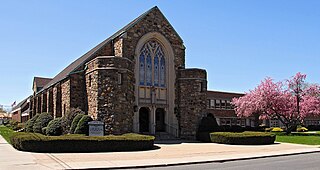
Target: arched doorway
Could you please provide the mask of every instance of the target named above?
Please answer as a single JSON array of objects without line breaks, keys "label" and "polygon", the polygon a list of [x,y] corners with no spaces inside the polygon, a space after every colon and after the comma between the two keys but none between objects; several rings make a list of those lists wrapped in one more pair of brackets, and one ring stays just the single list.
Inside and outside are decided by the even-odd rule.
[{"label": "arched doorway", "polygon": [[156,132],[165,132],[166,128],[165,130],[166,127],[165,126],[165,110],[162,108],[157,108],[156,111]]},{"label": "arched doorway", "polygon": [[141,107],[139,111],[139,132],[141,133],[145,132],[149,132],[149,117],[150,113],[149,109],[145,107]]}]

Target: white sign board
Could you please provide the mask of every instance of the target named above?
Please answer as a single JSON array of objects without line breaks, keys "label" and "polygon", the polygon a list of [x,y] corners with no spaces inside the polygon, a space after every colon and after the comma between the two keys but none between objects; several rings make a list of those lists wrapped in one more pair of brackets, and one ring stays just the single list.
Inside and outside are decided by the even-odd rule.
[{"label": "white sign board", "polygon": [[92,121],[88,123],[89,127],[89,136],[104,136],[104,123],[99,121]]}]

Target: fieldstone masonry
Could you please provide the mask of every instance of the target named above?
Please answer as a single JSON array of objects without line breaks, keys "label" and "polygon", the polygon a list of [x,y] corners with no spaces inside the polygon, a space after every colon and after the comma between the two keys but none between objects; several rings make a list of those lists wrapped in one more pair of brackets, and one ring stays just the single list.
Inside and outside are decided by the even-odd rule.
[{"label": "fieldstone masonry", "polygon": [[206,116],[206,100],[207,86],[206,71],[201,69],[180,69],[178,73],[179,76],[177,84],[178,84],[178,98],[179,102],[178,107],[178,111],[180,127],[180,137],[186,139],[195,139],[195,137],[197,132],[198,126],[202,118],[202,117]]},{"label": "fieldstone masonry", "polygon": [[[173,95],[167,94],[170,96],[176,96],[171,99],[175,109],[174,113],[169,112],[166,114],[174,114],[179,124],[179,132],[181,138],[190,139],[195,139],[198,123],[205,114],[206,106],[206,92],[207,88],[206,71],[201,69],[185,69],[185,49],[182,39],[177,33],[158,8],[155,7],[145,13],[118,32],[91,50],[69,66],[53,80],[49,87],[38,93],[34,94],[32,107],[33,113],[38,113],[45,111],[53,113],[54,117],[59,117],[64,115],[72,108],[79,108],[86,112],[95,120],[99,120],[105,122],[105,134],[119,134],[133,132],[135,108],[139,108],[136,104],[135,90],[137,90],[135,73],[137,53],[137,43],[148,33],[156,33],[163,36],[173,53],[170,59],[173,63],[169,74],[174,74],[173,85],[174,83]],[[62,73],[66,76],[61,77]]]}]

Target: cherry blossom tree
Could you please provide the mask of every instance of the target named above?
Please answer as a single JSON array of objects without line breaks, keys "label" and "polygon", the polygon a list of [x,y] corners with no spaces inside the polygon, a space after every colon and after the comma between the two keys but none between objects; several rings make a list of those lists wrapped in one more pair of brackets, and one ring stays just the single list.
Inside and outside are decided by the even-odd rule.
[{"label": "cherry blossom tree", "polygon": [[238,117],[248,117],[258,113],[260,119],[279,119],[286,128],[286,133],[291,133],[295,129],[297,125],[302,124],[304,119],[308,116],[315,115],[320,115],[320,86],[316,84],[308,84],[305,82],[306,76],[305,74],[297,73],[295,76],[288,80],[280,82],[274,82],[271,78],[267,78],[258,85],[255,89],[248,92],[242,97],[233,99],[231,104],[235,105],[235,110]]}]

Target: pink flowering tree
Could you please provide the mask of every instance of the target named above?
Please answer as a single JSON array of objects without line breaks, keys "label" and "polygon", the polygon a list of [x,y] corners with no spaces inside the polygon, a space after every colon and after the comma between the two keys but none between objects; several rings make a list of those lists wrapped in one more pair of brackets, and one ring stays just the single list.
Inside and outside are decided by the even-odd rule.
[{"label": "pink flowering tree", "polygon": [[320,115],[320,86],[315,84],[310,85],[305,82],[306,76],[305,74],[298,73],[293,77],[287,81],[279,82],[274,82],[271,78],[267,78],[258,85],[255,89],[250,91],[242,97],[233,99],[231,104],[235,105],[235,110],[238,117],[248,117],[258,113],[260,119],[279,119],[286,128],[286,132],[290,133],[295,129],[297,125],[301,124],[306,117],[310,115]]}]

